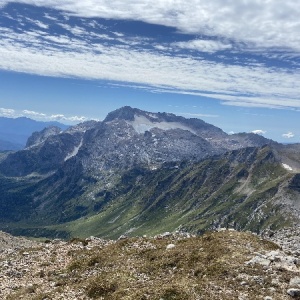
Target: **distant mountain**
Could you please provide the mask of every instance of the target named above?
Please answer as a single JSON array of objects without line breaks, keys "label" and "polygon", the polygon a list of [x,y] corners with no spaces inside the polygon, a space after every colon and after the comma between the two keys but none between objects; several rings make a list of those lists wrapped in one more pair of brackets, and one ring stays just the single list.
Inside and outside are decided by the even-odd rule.
[{"label": "distant mountain", "polygon": [[29,138],[25,149],[1,157],[0,164],[0,228],[20,234],[50,236],[75,236],[97,235],[113,237],[126,233],[138,234],[151,233],[175,229],[179,227],[195,232],[222,226],[232,226],[239,229],[249,229],[257,231],[267,228],[278,228],[288,224],[294,224],[299,218],[300,181],[297,174],[300,163],[300,147],[279,144],[258,135],[245,133],[228,135],[220,129],[199,119],[187,119],[166,113],[151,113],[129,107],[124,107],[109,114],[103,122],[90,121],[71,127],[62,132],[56,127],[51,127],[34,134]]},{"label": "distant mountain", "polygon": [[24,146],[24,145],[17,143],[5,140],[0,140],[0,151],[7,151],[11,150],[14,151],[19,150],[25,147]]},{"label": "distant mountain", "polygon": [[12,118],[0,117],[0,151],[7,150],[19,150],[25,147],[26,142],[29,137],[33,132],[40,131],[46,127],[51,126],[56,126],[64,130],[68,128],[68,126],[64,124],[57,122],[43,122],[37,121],[24,117],[16,118]]}]

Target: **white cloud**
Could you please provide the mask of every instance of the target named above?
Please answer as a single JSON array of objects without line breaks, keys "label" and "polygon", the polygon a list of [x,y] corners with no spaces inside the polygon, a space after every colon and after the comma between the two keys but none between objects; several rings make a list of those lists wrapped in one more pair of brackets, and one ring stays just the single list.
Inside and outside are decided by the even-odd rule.
[{"label": "white cloud", "polygon": [[45,13],[44,17],[48,19],[48,20],[57,21],[57,18],[54,17],[49,15],[50,14]]},{"label": "white cloud", "polygon": [[119,37],[123,37],[125,35],[123,33],[117,32],[112,32],[113,34]]},{"label": "white cloud", "polygon": [[186,42],[177,42],[172,44],[172,46],[173,46],[185,49],[189,49],[204,52],[213,53],[218,51],[227,50],[232,48],[232,44],[225,44],[219,41],[207,40],[201,40],[197,39],[199,40],[193,40]]},{"label": "white cloud", "polygon": [[261,130],[253,130],[252,133],[260,135],[264,135],[266,132],[267,131]]},{"label": "white cloud", "polygon": [[32,117],[39,117],[43,118],[46,117],[46,114],[33,111],[28,110],[24,110],[21,112],[25,115]]},{"label": "white cloud", "polygon": [[25,109],[26,110],[19,111],[9,108],[0,108],[0,116],[12,118],[23,117],[27,117],[35,120],[47,122],[45,121],[57,121],[69,124],[76,124],[87,120],[90,119],[84,116],[66,116],[63,114],[58,114],[48,115],[44,113]]},{"label": "white cloud", "polygon": [[201,118],[205,117],[210,118],[217,118],[220,116],[218,115],[212,114],[208,114],[194,113],[190,113],[178,112],[174,112],[174,114],[183,116],[193,118]]},{"label": "white cloud", "polygon": [[76,36],[80,36],[86,34],[86,33],[85,29],[79,26],[71,26],[67,24],[60,23],[56,24],[59,25],[63,28],[67,30],[71,33]]},{"label": "white cloud", "polygon": [[70,43],[70,38],[69,38],[65,36],[46,36],[45,38],[47,41],[54,42],[56,43],[65,45]]},{"label": "white cloud", "polygon": [[87,120],[87,118],[83,116],[72,116],[68,117],[62,114],[58,114],[54,115],[48,116],[49,119],[55,121],[59,121],[63,122],[65,121],[75,123],[83,122]]},{"label": "white cloud", "polygon": [[[88,0],[80,2],[73,0],[66,1],[50,0],[21,0],[17,2],[51,7],[85,17],[97,16],[109,18],[141,20],[146,22],[173,26],[182,32],[190,32],[218,36],[221,40],[194,40],[160,45],[151,42],[152,50],[135,48],[132,46],[144,44],[145,40],[121,37],[122,33],[114,32],[112,36],[91,32],[98,24],[93,23],[90,33],[81,27],[56,22],[71,34],[57,36],[38,30],[19,33],[7,28],[0,28],[0,69],[50,76],[71,77],[78,77],[90,79],[101,79],[129,83],[134,86],[156,92],[178,93],[218,99],[227,105],[253,107],[284,108],[292,109],[300,107],[300,87],[294,83],[300,82],[300,70],[287,71],[283,68],[270,68],[249,60],[247,65],[231,65],[192,57],[169,55],[170,46],[186,49],[192,49],[209,53],[230,49],[232,39],[239,45],[246,43],[246,49],[253,47],[262,51],[269,46],[283,47],[300,48],[300,36],[293,26],[300,26],[300,18],[295,18],[295,11],[300,10],[300,6],[292,6],[299,0],[278,2],[280,0],[242,1],[223,1],[219,0],[209,1],[192,0],[188,2],[180,0],[174,1],[159,0],[155,2],[147,0],[118,1]],[[88,38],[97,36],[101,39],[114,40],[125,44],[95,43]],[[48,26],[42,22],[40,28]],[[263,47],[258,43],[265,41]]]},{"label": "white cloud", "polygon": [[48,25],[38,20],[34,20],[29,18],[27,18],[27,20],[34,24],[43,29],[48,29],[49,27]]},{"label": "white cloud", "polygon": [[154,45],[154,48],[158,50],[165,51],[169,50],[169,47],[168,47],[161,45],[157,44],[159,45]]},{"label": "white cloud", "polygon": [[[229,105],[280,108],[300,108],[299,96],[300,87],[295,86],[295,82],[300,82],[300,72],[291,73],[281,69],[272,69],[262,66],[251,66],[227,65],[220,63],[192,58],[171,56],[163,53],[150,51],[139,51],[110,45],[94,44],[81,39],[49,35],[40,39],[38,31],[19,34],[7,29],[0,29],[0,54],[1,58],[0,69],[51,76],[73,77],[73,76],[91,79],[104,79],[139,84],[140,88],[145,86],[155,92],[167,92],[189,94],[202,97],[215,98],[222,100]],[[62,45],[62,49],[53,45],[53,41]]]},{"label": "white cloud", "polygon": [[66,120],[73,122],[83,122],[87,120],[87,118],[83,116],[74,116],[66,118]]},{"label": "white cloud", "polygon": [[52,115],[49,117],[53,120],[57,120],[58,121],[66,119],[64,118],[66,117],[62,114],[55,114],[57,115]]},{"label": "white cloud", "polygon": [[294,137],[295,135],[293,134],[295,133],[289,132],[281,135],[283,136],[281,137],[289,139]]},{"label": "white cloud", "polygon": [[215,1],[192,0],[188,1],[182,0],[172,1],[158,0],[154,2],[150,0],[115,1],[99,0],[87,0],[83,1],[73,0],[66,1],[52,0],[2,0],[2,6],[10,2],[17,2],[30,4],[40,6],[46,6],[65,11],[71,14],[86,17],[100,17],[110,19],[125,19],[142,21],[153,24],[157,24],[175,27],[180,31],[184,33],[203,34],[211,36],[218,36],[231,39],[253,45],[264,47],[290,48],[298,51],[300,50],[300,37],[299,33],[300,19],[300,0],[265,0],[255,1],[251,0],[235,1],[213,0]]},{"label": "white cloud", "polygon": [[0,116],[5,117],[16,117],[16,115],[14,114],[16,114],[15,110],[12,109],[0,108]]}]

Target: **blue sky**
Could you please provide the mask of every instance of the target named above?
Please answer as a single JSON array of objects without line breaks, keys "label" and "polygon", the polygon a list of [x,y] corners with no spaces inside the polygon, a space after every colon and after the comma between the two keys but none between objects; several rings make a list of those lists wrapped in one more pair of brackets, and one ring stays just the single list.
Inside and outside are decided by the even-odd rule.
[{"label": "blue sky", "polygon": [[213,0],[209,1],[199,0],[159,0],[155,1],[141,0],[124,1],[88,0],[83,1],[33,0],[12,1],[0,0],[0,115],[10,117],[26,116],[38,120],[56,120],[70,124],[90,119],[103,119],[107,113],[122,106],[127,105],[150,111],[170,112],[187,117],[198,117],[229,132],[255,132],[281,142],[300,142],[299,116],[300,112],[300,0],[245,0],[235,1]]}]

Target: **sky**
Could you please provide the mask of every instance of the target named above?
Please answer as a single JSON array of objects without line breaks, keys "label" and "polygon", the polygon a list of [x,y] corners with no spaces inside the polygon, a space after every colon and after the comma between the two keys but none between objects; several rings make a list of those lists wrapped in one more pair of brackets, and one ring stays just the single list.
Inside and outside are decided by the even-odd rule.
[{"label": "sky", "polygon": [[253,132],[283,143],[300,143],[300,0],[189,0],[130,0],[83,0],[22,0],[18,1],[0,0],[0,116],[9,117],[23,116],[42,121],[56,120],[68,124],[74,124],[90,119],[103,120],[109,112],[126,105],[153,112],[169,112],[189,118],[199,118],[219,127],[228,133]]}]

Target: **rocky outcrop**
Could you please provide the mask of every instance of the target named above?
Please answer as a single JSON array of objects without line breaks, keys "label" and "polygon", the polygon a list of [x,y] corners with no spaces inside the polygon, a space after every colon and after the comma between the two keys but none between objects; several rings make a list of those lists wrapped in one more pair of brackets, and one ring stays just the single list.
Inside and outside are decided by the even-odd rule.
[{"label": "rocky outcrop", "polygon": [[21,249],[26,248],[34,247],[38,245],[39,244],[31,240],[21,237],[16,237],[1,231],[0,232],[0,253],[8,253],[17,251]]},{"label": "rocky outcrop", "polygon": [[43,142],[49,137],[53,135],[57,135],[62,132],[61,128],[53,126],[52,127],[48,127],[39,132],[34,132],[28,139],[26,144],[26,148],[36,145]]}]

